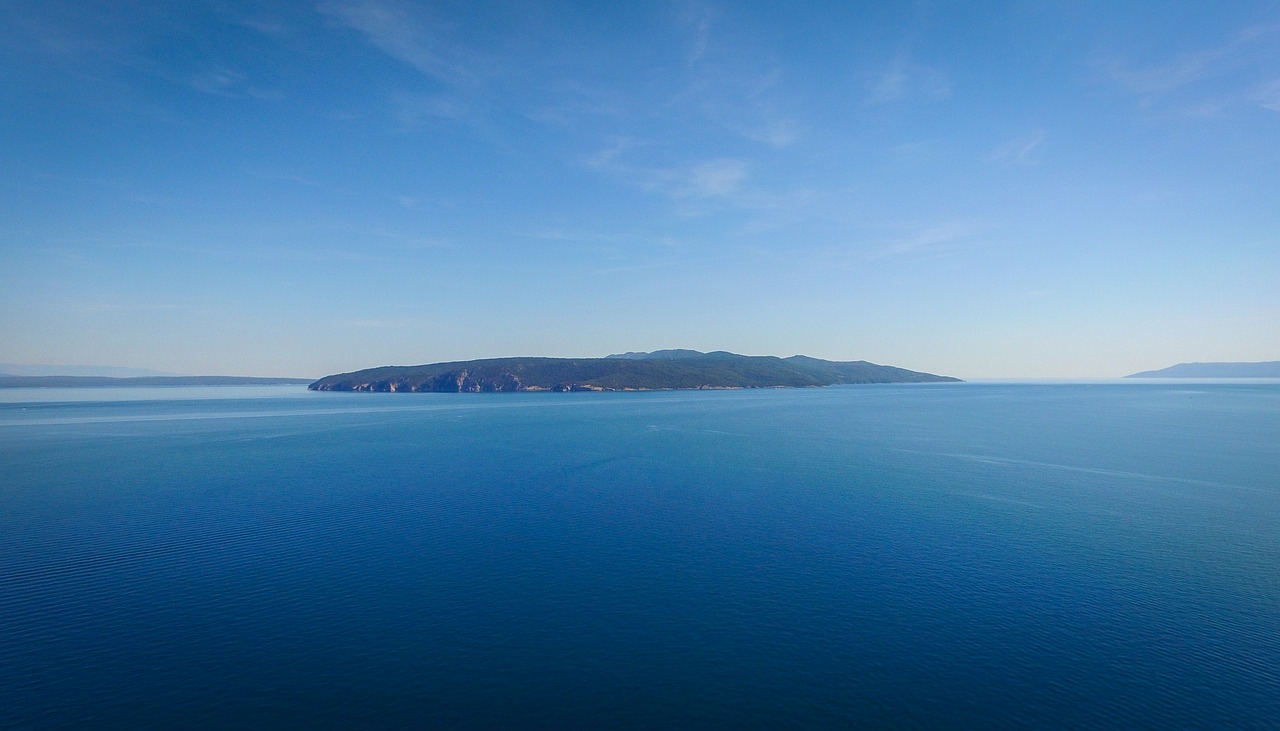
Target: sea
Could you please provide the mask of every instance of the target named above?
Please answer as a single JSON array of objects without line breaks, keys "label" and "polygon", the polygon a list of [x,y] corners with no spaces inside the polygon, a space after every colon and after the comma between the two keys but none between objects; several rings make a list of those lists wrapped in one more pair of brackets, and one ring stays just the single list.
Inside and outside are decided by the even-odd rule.
[{"label": "sea", "polygon": [[312,393],[299,386],[0,390],[0,729],[277,728],[811,729],[1280,729],[1280,382],[1130,382],[847,385],[816,389],[610,393],[428,394]]}]

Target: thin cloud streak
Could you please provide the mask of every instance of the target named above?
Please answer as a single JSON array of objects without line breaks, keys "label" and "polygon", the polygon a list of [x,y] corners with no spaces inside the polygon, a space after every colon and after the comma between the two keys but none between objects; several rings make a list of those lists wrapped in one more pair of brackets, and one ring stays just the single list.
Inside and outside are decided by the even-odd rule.
[{"label": "thin cloud streak", "polygon": [[320,12],[363,35],[370,43],[385,53],[417,69],[427,75],[454,86],[471,86],[482,76],[475,71],[475,59],[460,60],[461,50],[448,42],[428,23],[411,10],[411,6],[395,2],[378,2],[374,0],[361,0],[354,2],[324,2],[319,7]]},{"label": "thin cloud streak", "polygon": [[1262,107],[1276,112],[1280,112],[1280,79],[1276,80],[1256,88],[1251,96],[1252,100]]},{"label": "thin cloud streak", "polygon": [[980,223],[967,221],[956,221],[929,227],[912,236],[897,241],[871,254],[869,258],[874,260],[922,254],[941,255],[959,249],[959,244],[989,230],[989,226]]},{"label": "thin cloud streak", "polygon": [[[1236,33],[1233,38],[1217,46],[1184,52],[1164,62],[1135,67],[1117,59],[1105,63],[1103,67],[1110,80],[1133,94],[1143,106],[1151,106],[1169,98],[1215,81],[1219,82],[1212,94],[1216,97],[1193,106],[1192,111],[1202,114],[1207,110],[1214,113],[1225,107],[1229,101],[1256,100],[1258,79],[1247,80],[1259,70],[1273,75],[1280,70],[1274,51],[1274,39],[1280,35],[1280,24],[1247,26]],[[1236,89],[1224,97],[1222,86]],[[1244,90],[1244,86],[1254,86],[1254,92]]]},{"label": "thin cloud streak", "polygon": [[922,99],[928,101],[939,101],[950,97],[952,92],[950,82],[944,73],[934,68],[912,63],[905,54],[898,54],[888,67],[871,80],[869,92],[864,101],[868,105],[874,106],[913,99]]},{"label": "thin cloud streak", "polygon": [[686,171],[687,181],[676,188],[678,195],[685,195],[700,198],[717,197],[729,195],[738,191],[747,177],[748,165],[746,161],[738,159],[719,159],[698,164]]},{"label": "thin cloud streak", "polygon": [[1048,134],[1043,130],[1037,130],[1027,136],[1014,139],[995,149],[986,159],[987,164],[999,162],[1020,165],[1034,165],[1036,161],[1032,155],[1045,139]]},{"label": "thin cloud streak", "polygon": [[584,162],[590,167],[614,174],[647,191],[658,193],[673,199],[699,199],[728,198],[741,191],[749,172],[750,164],[747,160],[738,158],[718,158],[680,166],[664,167],[646,167],[627,164],[621,159],[624,153],[635,145],[630,140],[620,140],[587,157]]},{"label": "thin cloud streak", "polygon": [[784,69],[776,61],[757,61],[757,56],[750,48],[735,47],[714,35],[715,11],[705,6],[698,6],[683,18],[684,31],[692,37],[689,43],[691,50],[686,60],[689,77],[686,87],[673,97],[672,102],[678,106],[690,106],[709,121],[744,139],[776,147],[785,147],[797,142],[804,128],[786,110]]}]

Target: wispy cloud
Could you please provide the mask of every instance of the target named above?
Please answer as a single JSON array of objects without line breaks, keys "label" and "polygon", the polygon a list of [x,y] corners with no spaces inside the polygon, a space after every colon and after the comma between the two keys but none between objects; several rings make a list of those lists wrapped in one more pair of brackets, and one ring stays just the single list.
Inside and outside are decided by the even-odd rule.
[{"label": "wispy cloud", "polygon": [[441,31],[443,23],[430,21],[423,16],[420,8],[391,0],[352,0],[323,2],[319,7],[320,11],[343,25],[361,33],[376,48],[434,78],[451,85],[464,86],[474,84],[483,75],[478,68],[478,59],[447,39]]},{"label": "wispy cloud", "polygon": [[811,188],[780,189],[769,185],[767,174],[756,173],[759,162],[746,157],[718,157],[671,164],[659,164],[634,159],[659,155],[652,142],[619,137],[610,144],[583,158],[582,162],[621,183],[667,199],[672,203],[672,212],[681,217],[698,217],[731,209],[752,214],[738,219],[734,229],[735,234],[752,234],[823,215],[824,206],[831,206],[831,195]]},{"label": "wispy cloud", "polygon": [[685,7],[681,17],[681,21],[689,31],[689,36],[687,62],[691,65],[698,63],[706,56],[710,47],[712,29],[716,14],[715,9],[705,4],[692,4]]},{"label": "wispy cloud", "polygon": [[973,221],[953,221],[924,228],[911,235],[897,240],[873,253],[870,259],[952,253],[960,248],[963,243],[989,230],[989,225]]},{"label": "wispy cloud", "polygon": [[1110,80],[1132,94],[1145,106],[1152,106],[1175,98],[1189,113],[1197,115],[1214,114],[1231,105],[1247,102],[1270,108],[1280,90],[1274,88],[1280,81],[1270,82],[1259,78],[1259,73],[1274,77],[1280,70],[1274,51],[1276,38],[1280,37],[1280,24],[1246,26],[1228,40],[1216,46],[1186,51],[1166,60],[1142,65],[1133,65],[1121,59],[1113,59],[1102,65]]},{"label": "wispy cloud", "polygon": [[1252,100],[1260,106],[1273,111],[1280,112],[1280,78],[1255,88],[1251,96]]},{"label": "wispy cloud", "polygon": [[238,97],[250,97],[264,101],[281,101],[284,96],[282,92],[254,86],[246,75],[233,68],[223,67],[211,67],[186,78],[178,78],[173,81],[186,82],[188,86],[213,96]]},{"label": "wispy cloud", "polygon": [[776,67],[719,82],[723,87],[703,99],[704,111],[712,121],[746,139],[776,147],[786,147],[800,139],[805,127],[788,111],[792,104],[786,97],[786,74],[782,68]]},{"label": "wispy cloud", "polygon": [[0,10],[5,13],[6,24],[16,29],[46,52],[56,54],[90,54],[106,57],[118,55],[120,49],[130,46],[131,34],[116,21],[107,7],[96,7],[90,3],[35,3],[24,9],[14,4]]},{"label": "wispy cloud", "polygon": [[1130,91],[1149,101],[1154,98],[1199,81],[1212,74],[1217,63],[1225,56],[1227,48],[1206,50],[1184,55],[1163,63],[1133,69],[1118,61],[1112,61],[1108,69],[1112,78]]},{"label": "wispy cloud", "polygon": [[224,6],[219,9],[223,14],[236,24],[255,31],[272,39],[280,39],[289,35],[293,28],[283,20],[262,16],[242,13],[240,8]]},{"label": "wispy cloud", "polygon": [[166,81],[187,87],[204,94],[228,98],[248,98],[270,102],[281,102],[286,97],[282,91],[262,86],[245,73],[228,65],[217,63],[193,70],[174,69],[154,61],[137,59],[127,62],[128,67]]},{"label": "wispy cloud", "polygon": [[1020,165],[1031,165],[1037,163],[1032,154],[1041,144],[1045,140],[1047,133],[1041,129],[1024,136],[1015,138],[996,148],[985,160],[989,163],[1004,163]]},{"label": "wispy cloud", "polygon": [[764,143],[776,147],[785,147],[797,141],[803,135],[803,128],[801,124],[791,119],[770,119],[753,126],[735,128],[742,136],[754,141]]},{"label": "wispy cloud", "polygon": [[289,172],[245,167],[241,171],[246,175],[262,180],[287,182],[301,186],[333,192],[347,192],[345,188],[337,187]]},{"label": "wispy cloud", "polygon": [[641,144],[637,139],[630,137],[617,136],[610,143],[587,156],[584,161],[589,167],[598,168],[607,168],[621,163],[620,157],[625,153]]},{"label": "wispy cloud", "polygon": [[[731,158],[723,158],[702,161],[687,165],[667,167],[633,168],[614,165],[613,170],[624,175],[640,188],[656,193],[685,204],[726,203],[739,203],[749,172],[749,164],[746,160]],[[681,210],[687,215],[703,212],[701,208],[689,208],[686,204]]]},{"label": "wispy cloud", "polygon": [[[93,72],[86,77],[100,81],[108,68],[159,79],[206,94],[231,98],[250,98],[267,101],[279,101],[285,97],[279,89],[269,88],[237,67],[237,63],[226,59],[240,55],[235,50],[221,46],[211,47],[195,38],[198,33],[182,10],[147,15],[146,9],[140,9],[136,15],[110,3],[43,2],[13,11],[5,20],[45,52],[78,60],[93,66]],[[179,58],[160,59],[153,51],[158,45],[182,42],[188,52]],[[215,12],[236,25],[266,32],[218,7]]]},{"label": "wispy cloud", "polygon": [[585,83],[572,79],[560,79],[549,84],[548,98],[526,113],[527,117],[537,122],[563,127],[572,126],[584,120],[605,120],[616,122],[626,119],[636,111],[637,102],[620,89]]},{"label": "wispy cloud", "polygon": [[686,34],[690,51],[687,57],[688,83],[673,99],[680,106],[690,105],[710,122],[748,140],[776,147],[790,146],[801,136],[804,126],[796,122],[790,110],[794,101],[788,98],[783,64],[754,48],[744,48],[720,38],[715,32],[716,10],[698,4],[682,17],[682,31]]},{"label": "wispy cloud", "polygon": [[931,101],[946,99],[951,95],[951,86],[947,76],[942,72],[934,68],[914,63],[904,54],[898,54],[888,67],[871,78],[866,103],[876,105],[911,99],[920,99]]},{"label": "wispy cloud", "polygon": [[677,195],[701,198],[723,196],[737,192],[747,176],[748,166],[746,161],[738,159],[718,159],[697,164],[683,171],[677,172],[677,176],[684,179],[673,189]]},{"label": "wispy cloud", "polygon": [[701,199],[725,197],[739,192],[748,176],[750,164],[747,160],[739,158],[716,158],[675,166],[647,166],[629,163],[625,158],[626,154],[640,145],[635,139],[620,137],[585,158],[584,162],[590,167],[611,173],[643,189],[680,199]]},{"label": "wispy cloud", "polygon": [[737,77],[724,75],[714,79],[705,78],[696,84],[691,94],[696,98],[702,114],[714,124],[747,140],[775,147],[786,147],[800,139],[806,128],[784,109],[789,105],[781,99],[781,70],[774,69],[766,72]]},{"label": "wispy cloud", "polygon": [[189,84],[197,90],[209,94],[229,97],[240,96],[239,89],[243,84],[245,79],[244,74],[225,67],[215,67],[196,74],[189,79]]},{"label": "wispy cloud", "polygon": [[439,94],[435,95],[399,94],[392,99],[396,118],[405,129],[417,127],[430,120],[460,120],[466,118],[472,111],[472,105],[467,100],[456,95]]}]

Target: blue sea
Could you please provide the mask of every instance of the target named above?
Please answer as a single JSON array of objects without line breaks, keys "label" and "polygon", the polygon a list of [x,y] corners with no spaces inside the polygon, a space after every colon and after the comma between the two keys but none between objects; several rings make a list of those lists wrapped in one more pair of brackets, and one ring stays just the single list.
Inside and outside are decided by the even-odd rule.
[{"label": "blue sea", "polygon": [[538,394],[313,394],[299,387],[0,391],[0,728],[788,728],[1181,729],[1280,728],[1280,383],[1130,383],[874,385],[792,390]]}]

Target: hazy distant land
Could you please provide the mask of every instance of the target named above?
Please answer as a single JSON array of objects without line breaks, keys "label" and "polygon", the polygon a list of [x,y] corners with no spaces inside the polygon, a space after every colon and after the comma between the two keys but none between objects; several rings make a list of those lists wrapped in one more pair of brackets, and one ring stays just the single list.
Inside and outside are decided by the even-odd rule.
[{"label": "hazy distant land", "polygon": [[1140,372],[1125,377],[1128,378],[1280,378],[1280,361],[1269,361],[1267,362],[1229,362],[1181,363],[1164,369]]},{"label": "hazy distant land", "polygon": [[27,364],[0,362],[0,376],[70,376],[83,377],[87,376],[121,378],[140,377],[177,376],[186,374],[149,369],[115,366],[93,365],[71,365]]},{"label": "hazy distant land", "polygon": [[955,382],[959,379],[859,361],[835,362],[798,355],[785,358],[770,356],[747,356],[721,351],[706,353],[690,350],[665,350],[648,353],[631,352],[599,358],[501,358],[407,366],[387,366],[328,376],[312,383],[308,388],[319,391],[431,392],[606,391],[807,387],[865,383],[910,383]]},{"label": "hazy distant land", "polygon": [[307,384],[312,379],[300,378],[271,378],[228,376],[156,376],[134,377],[80,376],[28,376],[0,375],[0,388],[25,388],[38,387],[61,388],[94,387],[141,387],[164,386],[230,386]]}]

